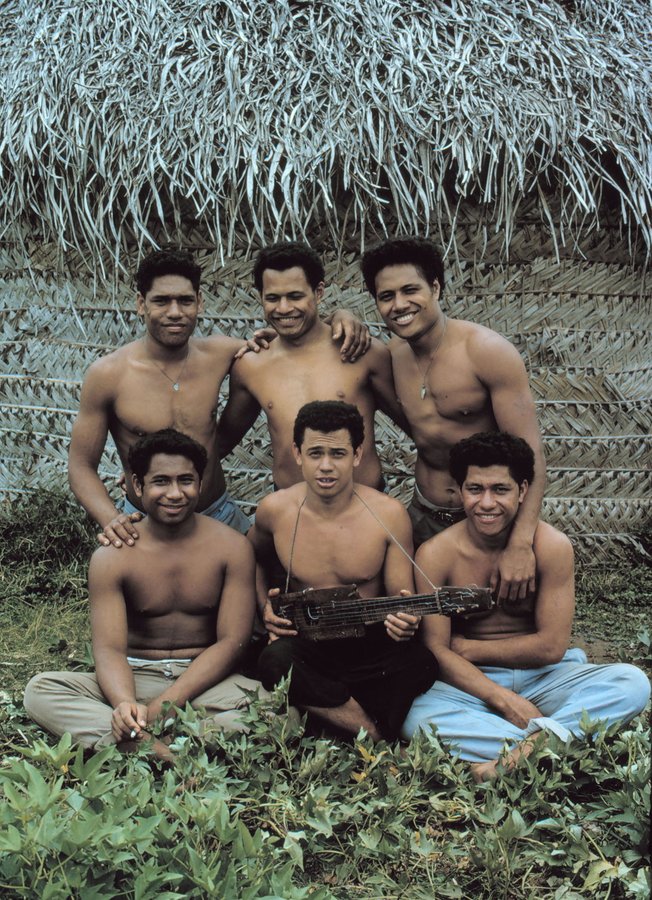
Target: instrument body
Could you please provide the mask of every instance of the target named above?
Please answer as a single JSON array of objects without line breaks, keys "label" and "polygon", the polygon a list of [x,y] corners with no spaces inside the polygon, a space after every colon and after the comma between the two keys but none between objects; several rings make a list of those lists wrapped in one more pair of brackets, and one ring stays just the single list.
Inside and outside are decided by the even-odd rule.
[{"label": "instrument body", "polygon": [[444,616],[467,615],[489,611],[494,605],[491,588],[463,587],[443,587],[430,594],[368,598],[361,597],[355,584],[337,587],[316,589],[310,588],[269,598],[275,614],[292,622],[300,637],[310,640],[321,640],[364,636],[367,625],[382,622],[389,613],[407,612],[419,616],[436,613]]}]

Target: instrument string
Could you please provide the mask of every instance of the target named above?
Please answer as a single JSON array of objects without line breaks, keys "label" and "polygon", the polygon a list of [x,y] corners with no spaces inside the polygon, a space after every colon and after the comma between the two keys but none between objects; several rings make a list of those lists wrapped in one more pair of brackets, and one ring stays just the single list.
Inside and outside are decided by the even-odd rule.
[{"label": "instrument string", "polygon": [[287,568],[285,587],[285,593],[288,593],[290,583],[293,559],[299,523],[300,515],[307,498],[307,494],[306,494],[300,504],[298,509],[293,532],[290,551],[288,569]]},{"label": "instrument string", "polygon": [[[469,601],[482,608],[480,597],[484,596],[487,589],[475,589],[464,587],[438,589],[437,595],[427,594],[413,595],[406,597],[399,596],[386,598],[354,598],[350,600],[324,601],[316,601],[313,606],[314,624],[332,624],[363,623],[367,615],[381,622],[389,612],[400,611],[413,612],[418,615],[447,611],[468,611]],[[295,613],[304,614],[303,618],[310,619],[311,602],[309,593],[298,602],[296,600]]]},{"label": "instrument string", "polygon": [[390,537],[394,543],[410,561],[415,569],[421,574],[433,591],[437,597],[439,594],[439,588],[435,586],[427,575],[417,563],[410,553],[407,551],[396,537],[375,512],[353,488],[353,493],[373,517],[381,526]]}]

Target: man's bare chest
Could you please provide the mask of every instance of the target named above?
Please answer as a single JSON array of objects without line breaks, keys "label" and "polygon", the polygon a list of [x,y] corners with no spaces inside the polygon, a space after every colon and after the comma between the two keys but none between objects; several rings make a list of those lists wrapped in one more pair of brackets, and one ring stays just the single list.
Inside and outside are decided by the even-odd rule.
[{"label": "man's bare chest", "polygon": [[285,528],[275,534],[276,552],[286,571],[290,573],[294,583],[303,586],[324,587],[353,583],[363,585],[377,578],[383,569],[386,547],[384,537],[378,535],[373,525],[362,522],[344,527],[339,527],[331,523],[324,527],[299,521],[296,532],[294,526]]},{"label": "man's bare chest", "polygon": [[268,364],[250,381],[249,388],[271,421],[293,421],[300,407],[313,400],[339,400],[357,405],[369,403],[371,398],[368,369],[362,365],[347,365],[338,361],[308,360],[303,362]]},{"label": "man's bare chest", "polygon": [[176,613],[204,616],[217,611],[223,578],[221,570],[211,561],[196,556],[191,560],[178,561],[174,557],[168,560],[158,557],[154,565],[139,562],[125,577],[124,588],[128,611],[131,618],[154,619]]},{"label": "man's bare chest", "polygon": [[397,395],[410,422],[414,425],[435,417],[442,420],[471,421],[491,411],[490,394],[472,372],[450,359],[447,364],[439,363],[428,371],[419,369],[414,361],[406,362],[402,368],[400,362],[394,366],[394,376]]},{"label": "man's bare chest", "polygon": [[177,390],[161,376],[160,380],[151,377],[139,378],[128,377],[122,380],[112,413],[113,425],[116,431],[138,436],[165,428],[173,428],[193,436],[202,436],[214,429],[220,386],[214,379],[198,378],[179,383]]}]

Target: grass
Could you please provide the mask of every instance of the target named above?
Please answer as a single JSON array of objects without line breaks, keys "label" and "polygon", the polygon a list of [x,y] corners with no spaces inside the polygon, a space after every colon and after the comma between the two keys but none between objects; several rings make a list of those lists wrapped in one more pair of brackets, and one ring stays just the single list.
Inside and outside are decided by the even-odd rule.
[{"label": "grass", "polygon": [[[565,749],[552,740],[509,776],[490,786],[475,786],[465,767],[442,749],[435,736],[423,736],[405,749],[359,741],[351,745],[302,734],[302,728],[271,712],[285,703],[280,690],[271,703],[251,709],[251,734],[230,740],[219,734],[200,742],[197,716],[188,709],[177,736],[177,771],[160,771],[144,752],[125,760],[113,747],[93,756],[73,749],[65,737],[58,744],[26,719],[19,701],[26,680],[37,670],[89,665],[85,565],[95,537],[76,507],[61,495],[46,494],[0,515],[0,631],[3,690],[0,705],[0,797],[0,890],[5,897],[157,898],[218,896],[228,898],[391,898],[415,900],[437,897],[510,898],[648,897],[650,885],[646,864],[650,737],[644,719]],[[650,673],[650,641],[643,628],[652,593],[652,575],[643,565],[633,563],[607,572],[586,566],[578,572],[577,636],[607,659],[639,659]]]}]

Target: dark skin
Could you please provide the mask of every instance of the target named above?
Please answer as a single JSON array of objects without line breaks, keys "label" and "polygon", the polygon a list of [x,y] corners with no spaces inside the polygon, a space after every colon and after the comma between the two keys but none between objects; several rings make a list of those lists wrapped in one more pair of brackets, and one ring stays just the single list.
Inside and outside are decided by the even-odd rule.
[{"label": "dark skin", "polygon": [[[558,662],[568,648],[574,609],[573,553],[570,541],[552,526],[540,522],[535,532],[534,546],[537,562],[537,591],[527,609],[500,606],[481,616],[448,618],[434,615],[425,617],[423,623],[424,640],[439,662],[442,679],[483,700],[507,720],[522,728],[541,713],[534,704],[514,691],[498,686],[479,669],[480,665],[531,668]],[[416,560],[426,577],[416,572],[417,589],[422,590],[449,584],[467,584],[488,585],[496,560],[506,545],[518,511],[528,492],[528,482],[517,485],[506,466],[470,466],[461,493],[467,518],[426,542],[418,550]],[[473,764],[472,769],[477,781],[495,777],[498,760]],[[518,748],[503,762],[512,766],[522,753],[531,750],[531,738],[526,746]]]},{"label": "dark skin", "polygon": [[[159,719],[165,701],[180,707],[231,673],[250,636],[254,612],[254,559],[246,538],[224,525],[194,513],[200,491],[199,478],[191,462],[180,455],[155,454],[142,485],[134,475],[132,484],[148,515],[140,529],[141,535],[133,554],[123,555],[111,547],[100,547],[92,557],[89,572],[92,639],[98,682],[113,709],[113,734],[118,744],[149,736],[148,728]],[[187,670],[147,706],[137,701],[128,655],[145,659],[193,659]],[[154,749],[165,756],[165,752],[158,744]]]},{"label": "dark skin", "polygon": [[405,429],[408,425],[395,396],[389,351],[381,342],[373,339],[367,353],[353,365],[345,365],[325,323],[319,319],[318,308],[325,288],[321,282],[313,289],[300,265],[284,270],[267,269],[263,273],[262,305],[267,320],[279,333],[268,353],[255,357],[250,354],[235,365],[231,376],[229,401],[219,422],[221,456],[226,455],[240,440],[256,419],[261,409],[265,412],[272,442],[274,483],[282,489],[302,480],[292,453],[293,424],[298,411],[305,403],[315,400],[342,400],[358,406],[365,423],[364,456],[354,475],[356,482],[378,488],[381,478],[381,469],[374,442],[374,412],[379,408]]},{"label": "dark skin", "polygon": [[[274,615],[269,599],[266,566],[277,557],[285,569],[289,569],[292,543],[292,589],[327,587],[357,583],[361,596],[370,597],[388,594],[411,593],[413,585],[412,564],[363,504],[361,497],[407,550],[411,551],[411,525],[405,509],[395,499],[363,485],[353,486],[353,471],[361,464],[362,448],[353,449],[349,433],[344,429],[328,433],[307,429],[301,447],[294,447],[295,464],[300,468],[305,481],[267,496],[258,507],[255,524],[247,536],[256,551],[258,601],[271,640],[295,634],[289,621]],[[350,698],[343,706],[333,708],[305,707],[311,712],[330,724],[354,734],[363,727],[374,741],[381,737],[374,723],[356,700]],[[389,636],[398,641],[409,640],[417,629],[420,618],[402,612],[385,618],[385,627]],[[301,526],[293,543],[293,535],[300,510]]]},{"label": "dark skin", "polygon": [[501,599],[522,600],[535,589],[535,559],[532,547],[545,487],[545,462],[540,430],[524,364],[515,348],[497,332],[468,321],[447,319],[439,306],[440,286],[436,280],[430,285],[415,264],[385,266],[375,277],[376,301],[380,315],[395,337],[390,343],[396,392],[417,448],[416,483],[424,497],[437,506],[452,508],[461,506],[460,491],[448,472],[448,455],[451,447],[461,439],[482,431],[502,430],[525,439],[535,452],[535,478],[514,524],[507,543],[496,560],[491,583]]},{"label": "dark skin", "polygon": [[[108,435],[112,435],[126,475],[125,484],[128,498],[135,507],[142,508],[133,486],[128,463],[128,450],[142,435],[170,427],[190,435],[208,451],[208,465],[204,475],[198,509],[204,510],[224,493],[226,486],[217,446],[216,415],[221,385],[236,357],[247,348],[244,341],[222,335],[193,337],[203,300],[188,278],[172,274],[155,278],[145,295],[136,294],[137,309],[146,326],[145,336],[96,361],[88,370],[82,388],[79,412],[73,427],[69,455],[69,481],[75,496],[101,529],[98,539],[103,546],[133,547],[140,534],[135,524],[141,518],[140,514],[126,514],[117,509],[97,472]],[[344,313],[332,326],[345,332],[344,344],[359,353],[359,343],[354,336],[361,324]]]}]

